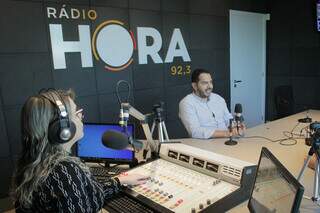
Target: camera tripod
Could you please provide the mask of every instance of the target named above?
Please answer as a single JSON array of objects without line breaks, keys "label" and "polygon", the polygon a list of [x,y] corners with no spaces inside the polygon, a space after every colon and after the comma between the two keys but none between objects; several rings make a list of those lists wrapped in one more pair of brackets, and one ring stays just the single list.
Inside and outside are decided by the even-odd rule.
[{"label": "camera tripod", "polygon": [[155,104],[153,109],[155,117],[154,118],[153,123],[151,129],[151,133],[153,136],[153,133],[156,126],[158,130],[158,136],[159,142],[160,144],[164,142],[169,142],[170,139],[169,139],[166,127],[163,116],[162,115],[163,110],[162,105],[163,107],[163,102],[158,103],[160,104]]},{"label": "camera tripod", "polygon": [[320,199],[319,198],[319,178],[320,166],[319,162],[320,156],[320,140],[318,139],[315,140],[314,139],[312,145],[309,150],[307,159],[306,159],[302,168],[300,172],[298,178],[299,183],[305,171],[305,170],[309,163],[314,153],[316,156],[315,172],[314,177],[314,184],[313,197],[309,198],[310,199],[314,202],[318,204],[319,204]]}]

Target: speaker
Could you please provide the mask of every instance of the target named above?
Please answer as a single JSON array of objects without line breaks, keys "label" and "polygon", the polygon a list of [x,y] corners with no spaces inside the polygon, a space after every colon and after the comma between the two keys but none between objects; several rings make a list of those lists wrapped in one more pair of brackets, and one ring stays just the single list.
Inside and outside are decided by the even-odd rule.
[{"label": "speaker", "polygon": [[48,129],[48,138],[51,143],[54,143],[61,144],[69,142],[74,136],[76,131],[76,127],[73,121],[70,120],[69,117],[67,109],[64,101],[59,92],[53,89],[50,89],[45,92],[40,92],[40,97],[47,99],[54,107],[57,111],[58,116],[51,121],[50,121]]}]

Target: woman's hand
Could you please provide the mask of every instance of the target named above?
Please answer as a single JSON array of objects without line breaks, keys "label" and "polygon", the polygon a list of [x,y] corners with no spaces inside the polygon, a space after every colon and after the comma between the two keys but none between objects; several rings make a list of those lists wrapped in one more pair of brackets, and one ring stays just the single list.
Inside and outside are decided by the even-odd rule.
[{"label": "woman's hand", "polygon": [[119,180],[122,185],[137,185],[144,184],[149,178],[149,176],[138,174],[129,174],[123,173],[125,174],[119,174],[121,175],[117,176]]}]

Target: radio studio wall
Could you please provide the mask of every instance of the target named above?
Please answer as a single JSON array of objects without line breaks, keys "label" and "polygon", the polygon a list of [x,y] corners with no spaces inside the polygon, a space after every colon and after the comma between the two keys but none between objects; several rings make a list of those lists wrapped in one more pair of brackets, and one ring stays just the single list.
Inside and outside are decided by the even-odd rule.
[{"label": "radio studio wall", "polygon": [[[119,111],[115,93],[116,82],[121,79],[127,80],[132,86],[132,94],[130,98],[130,103],[141,112],[147,113],[151,112],[153,104],[161,100],[165,102],[167,128],[170,137],[175,138],[187,136],[178,118],[178,102],[182,97],[191,92],[190,81],[190,76],[186,70],[188,65],[192,69],[202,67],[214,72],[214,90],[225,98],[228,104],[230,100],[229,77],[229,21],[228,17],[229,9],[234,9],[258,12],[267,12],[266,1],[242,0],[233,1],[191,0],[103,0],[68,0],[64,7],[62,0],[3,0],[0,4],[0,134],[0,197],[7,196],[10,184],[10,179],[16,160],[21,149],[20,144],[19,116],[22,105],[28,96],[33,95],[43,87],[68,88],[73,88],[77,95],[77,103],[85,109],[85,122],[117,122]],[[138,64],[138,50],[134,50],[132,56],[133,62],[126,68],[117,72],[112,72],[105,69],[105,65],[92,56],[92,67],[82,68],[80,53],[65,53],[66,69],[54,69],[49,31],[49,23],[62,23],[64,41],[78,41],[78,25],[89,25],[91,34],[104,20],[117,20],[122,22],[127,28],[132,30],[135,37],[137,27],[151,27],[157,29],[162,39],[162,47],[159,54],[164,61],[174,28],[179,28],[191,59],[190,63],[177,58],[171,63],[163,63],[155,64],[148,56],[148,64]],[[93,21],[87,19],[49,19],[47,15],[47,7],[56,8],[59,14],[58,8],[64,8],[69,12],[71,7],[81,11],[96,10],[97,18]],[[138,128],[137,136],[141,135]],[[183,70],[178,74],[178,69]],[[152,43],[149,38],[148,43]]]}]

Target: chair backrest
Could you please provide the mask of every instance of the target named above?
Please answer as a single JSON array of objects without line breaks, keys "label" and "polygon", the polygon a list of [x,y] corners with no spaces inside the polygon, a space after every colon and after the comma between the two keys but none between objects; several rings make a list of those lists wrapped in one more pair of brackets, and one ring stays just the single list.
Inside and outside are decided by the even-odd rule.
[{"label": "chair backrest", "polygon": [[293,114],[294,112],[294,105],[293,90],[291,85],[283,85],[276,87],[274,90],[274,98],[276,109],[277,114],[277,118],[280,118],[288,116]]}]

